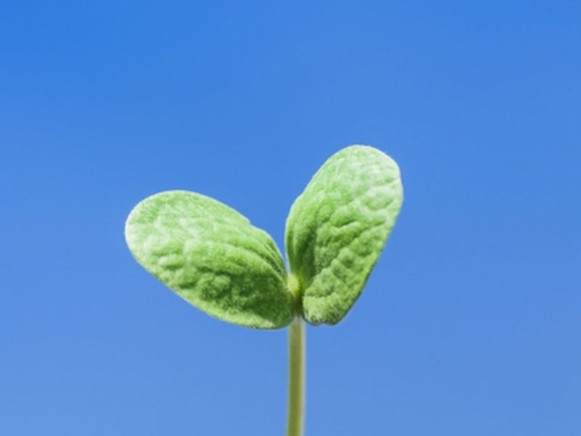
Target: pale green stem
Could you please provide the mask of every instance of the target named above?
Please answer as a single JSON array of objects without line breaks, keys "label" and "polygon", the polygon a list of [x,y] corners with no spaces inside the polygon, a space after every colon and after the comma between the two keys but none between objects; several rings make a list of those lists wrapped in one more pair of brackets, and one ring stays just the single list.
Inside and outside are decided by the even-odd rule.
[{"label": "pale green stem", "polygon": [[305,324],[301,317],[297,317],[291,324],[289,328],[289,374],[288,399],[287,436],[303,436],[305,400]]}]

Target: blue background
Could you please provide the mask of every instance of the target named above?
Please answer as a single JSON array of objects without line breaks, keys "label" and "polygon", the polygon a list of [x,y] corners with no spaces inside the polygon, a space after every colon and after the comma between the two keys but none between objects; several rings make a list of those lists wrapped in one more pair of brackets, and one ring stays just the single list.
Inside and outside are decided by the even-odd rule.
[{"label": "blue background", "polygon": [[290,205],[322,162],[336,150],[353,143],[374,144],[400,162],[407,196],[400,219],[362,297],[340,326],[308,328],[307,435],[528,435],[581,435],[581,7],[579,1],[409,1],[247,2],[225,1],[2,1],[0,5],[0,435],[283,435],[286,411],[286,331],[252,331],[216,321],[183,302],[146,273],[132,260],[123,240],[123,223],[130,209],[145,196],[166,189],[188,189],[212,196],[238,209],[282,244],[284,221]]}]

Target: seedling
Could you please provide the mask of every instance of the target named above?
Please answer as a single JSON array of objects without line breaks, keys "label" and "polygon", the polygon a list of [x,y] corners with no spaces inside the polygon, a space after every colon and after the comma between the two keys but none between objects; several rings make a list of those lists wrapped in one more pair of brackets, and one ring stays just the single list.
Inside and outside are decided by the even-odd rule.
[{"label": "seedling", "polygon": [[287,436],[302,436],[304,420],[305,322],[314,325],[326,324],[335,325],[342,320],[358,298],[382,250],[399,213],[403,197],[399,168],[393,160],[381,151],[368,146],[354,145],[341,150],[327,160],[293,204],[286,222],[285,241],[288,264],[288,271],[274,241],[266,232],[253,226],[248,219],[229,207],[209,197],[188,191],[167,191],[146,198],[133,209],[126,222],[125,234],[128,245],[137,262],[185,300],[213,317],[246,327],[261,329],[276,329],[289,326],[289,386]]}]

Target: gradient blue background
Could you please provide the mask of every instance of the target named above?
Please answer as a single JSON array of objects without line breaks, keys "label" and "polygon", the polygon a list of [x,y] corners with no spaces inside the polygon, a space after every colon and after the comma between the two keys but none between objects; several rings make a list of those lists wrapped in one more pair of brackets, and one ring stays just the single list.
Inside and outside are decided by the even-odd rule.
[{"label": "gradient blue background", "polygon": [[324,159],[351,143],[373,144],[391,154],[401,165],[407,196],[400,219],[362,297],[341,325],[308,329],[308,435],[579,436],[581,432],[581,6],[578,1],[317,2],[153,1],[112,2],[3,0],[0,11],[0,436],[43,435],[282,435],[286,411],[286,331],[252,331],[216,321],[179,300],[132,260],[122,236],[125,217],[137,201],[157,191],[180,188],[206,193],[236,208],[282,243],[285,217],[292,202]]}]

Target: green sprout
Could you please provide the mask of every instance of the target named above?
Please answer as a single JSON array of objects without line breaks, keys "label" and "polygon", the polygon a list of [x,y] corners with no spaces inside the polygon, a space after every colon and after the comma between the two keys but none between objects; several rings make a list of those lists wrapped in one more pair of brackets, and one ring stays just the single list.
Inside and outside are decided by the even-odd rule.
[{"label": "green sprout", "polygon": [[340,150],[327,160],[293,204],[286,222],[285,241],[288,264],[288,270],[274,241],[266,232],[252,225],[248,219],[224,204],[200,194],[181,190],[163,192],[146,198],[133,209],[126,222],[125,235],[130,250],[139,264],[188,302],[210,315],[227,322],[258,329],[276,329],[289,326],[289,384],[287,436],[302,436],[304,422],[305,322],[314,325],[339,323],[349,311],[361,293],[371,271],[378,259],[399,213],[403,198],[403,190],[398,166],[390,157],[372,146],[353,145]]}]

